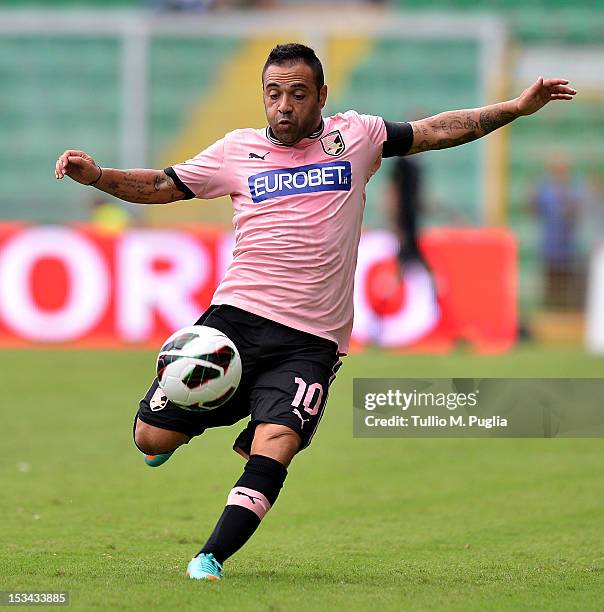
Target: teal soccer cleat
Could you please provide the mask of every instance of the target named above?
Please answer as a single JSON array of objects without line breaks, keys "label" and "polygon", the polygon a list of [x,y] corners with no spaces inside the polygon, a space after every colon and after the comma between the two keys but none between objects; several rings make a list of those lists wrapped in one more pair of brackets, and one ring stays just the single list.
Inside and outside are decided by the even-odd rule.
[{"label": "teal soccer cleat", "polygon": [[164,464],[172,455],[175,452],[173,451],[166,453],[153,455],[149,454],[144,454],[144,459],[146,464],[151,467],[158,467]]},{"label": "teal soccer cleat", "polygon": [[222,566],[211,553],[205,554],[202,553],[191,560],[188,565],[186,573],[191,579],[210,580],[220,580],[223,576]]}]

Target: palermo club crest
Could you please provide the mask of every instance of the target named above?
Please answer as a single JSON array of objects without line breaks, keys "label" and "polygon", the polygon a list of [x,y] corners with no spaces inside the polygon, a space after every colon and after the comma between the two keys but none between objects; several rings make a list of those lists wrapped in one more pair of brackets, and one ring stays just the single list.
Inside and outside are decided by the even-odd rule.
[{"label": "palermo club crest", "polygon": [[337,130],[329,133],[320,139],[321,144],[323,149],[325,153],[331,156],[339,156],[344,152],[345,148],[345,144],[342,136],[339,130]]}]

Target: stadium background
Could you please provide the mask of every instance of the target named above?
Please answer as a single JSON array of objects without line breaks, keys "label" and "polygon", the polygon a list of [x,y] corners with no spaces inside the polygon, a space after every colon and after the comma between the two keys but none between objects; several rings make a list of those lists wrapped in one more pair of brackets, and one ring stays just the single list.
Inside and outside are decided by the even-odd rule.
[{"label": "stadium background", "polygon": [[[565,155],[584,190],[577,254],[582,271],[604,228],[602,184],[604,145],[601,135],[603,84],[601,75],[603,12],[590,2],[550,7],[551,3],[511,3],[434,2],[354,4],[354,10],[340,11],[347,3],[317,4],[309,13],[292,2],[276,3],[279,8],[259,13],[222,10],[186,13],[159,9],[172,2],[156,2],[145,12],[145,2],[63,2],[3,2],[0,24],[1,126],[4,144],[0,169],[2,219],[47,223],[71,223],[90,219],[93,194],[73,184],[55,185],[45,164],[67,145],[90,151],[105,165],[121,167],[164,166],[189,157],[229,130],[244,125],[264,125],[255,69],[276,40],[300,37],[315,45],[324,58],[330,91],[327,112],[351,108],[397,120],[483,104],[519,93],[540,72],[572,73],[581,95],[571,104],[552,105],[544,111],[484,140],[455,149],[425,156],[427,199],[435,204],[422,221],[424,227],[451,225],[505,225],[513,230],[519,249],[519,300],[522,324],[532,325],[537,335],[580,337],[582,319],[574,315],[537,317],[543,290],[538,250],[538,220],[529,211],[528,198],[555,150]],[[190,222],[230,227],[230,208],[226,200],[207,205],[189,204],[173,207],[129,207],[137,224],[165,227]],[[369,185],[366,226],[384,227],[383,202],[388,163]],[[287,9],[297,11],[294,19],[286,17]],[[312,13],[321,14],[318,24]]]},{"label": "stadium background", "polygon": [[[87,150],[105,167],[162,167],[191,156],[232,128],[264,125],[258,70],[274,43],[299,38],[314,46],[324,61],[330,92],[327,113],[351,108],[395,120],[484,104],[516,95],[538,75],[567,76],[580,93],[571,104],[558,103],[479,142],[424,155],[428,196],[436,205],[423,221],[424,228],[473,228],[509,231],[516,244],[518,292],[510,296],[519,307],[513,344],[497,357],[478,357],[463,345],[447,355],[401,355],[370,349],[349,358],[348,372],[337,381],[320,441],[300,462],[299,478],[272,524],[251,546],[250,565],[235,561],[231,590],[211,600],[216,609],[236,603],[249,609],[348,607],[367,610],[375,597],[385,609],[444,607],[463,609],[533,607],[595,609],[602,593],[601,508],[601,446],[598,440],[559,441],[555,449],[544,441],[512,441],[495,449],[487,442],[407,441],[403,444],[352,441],[349,425],[351,376],[601,376],[603,361],[586,350],[584,296],[561,309],[544,308],[538,222],[526,202],[553,152],[563,152],[583,190],[577,259],[585,276],[604,233],[604,72],[604,5],[598,1],[438,1],[419,0],[363,3],[221,2],[183,12],[163,1],[3,1],[0,13],[0,240],[25,227],[65,226],[92,221],[95,192],[69,182],[55,183],[52,170],[57,154],[70,147]],[[237,471],[236,458],[222,458],[232,432],[217,433],[204,447],[219,456],[194,499],[186,494],[198,472],[183,459],[170,473],[144,473],[127,437],[130,413],[153,368],[153,352],[84,351],[47,346],[2,353],[7,460],[0,473],[7,492],[4,572],[6,588],[70,588],[81,608],[194,607],[194,591],[180,589],[180,559],[199,538],[190,534],[192,516],[204,515],[203,533],[220,505],[225,484]],[[231,228],[228,202],[192,202],[166,207],[124,207],[134,229],[202,226],[222,232]],[[383,204],[387,163],[370,184],[365,221],[368,230],[386,229]],[[304,493],[312,486],[325,502],[319,517],[334,536],[325,540],[319,525],[307,525]],[[349,497],[348,504],[330,499],[331,480],[319,464],[327,462]],[[317,541],[317,550],[292,561],[287,543]],[[174,492],[174,504],[196,506],[190,513],[157,504],[156,490]],[[601,340],[604,315],[599,297],[587,317]],[[359,481],[379,500],[379,510],[369,510],[354,491]],[[170,569],[167,577],[155,566],[148,575],[138,560],[152,554]],[[285,570],[264,570],[273,545]],[[353,476],[341,457],[353,452],[361,466]],[[141,527],[154,532],[132,545],[129,538]],[[258,576],[273,583],[272,591],[248,584]],[[153,514],[134,521],[141,506],[154,507]],[[604,289],[594,278],[586,281],[592,295]],[[460,561],[458,553],[476,547],[473,559]],[[341,512],[349,517],[350,529],[338,530]],[[314,572],[318,564],[328,564],[327,579]],[[4,345],[20,344],[13,336],[0,334]],[[401,483],[398,493],[384,493],[393,482]],[[450,527],[434,537],[450,515]],[[348,554],[352,569],[339,560]],[[467,475],[482,464],[485,472]],[[364,576],[374,583],[367,593]]]}]

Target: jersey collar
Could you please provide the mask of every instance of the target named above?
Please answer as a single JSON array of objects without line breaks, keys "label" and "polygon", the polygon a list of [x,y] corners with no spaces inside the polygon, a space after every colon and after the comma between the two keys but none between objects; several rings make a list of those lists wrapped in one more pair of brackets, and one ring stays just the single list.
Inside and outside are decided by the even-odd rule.
[{"label": "jersey collar", "polygon": [[288,147],[302,147],[307,146],[311,144],[315,141],[322,135],[325,128],[325,124],[323,119],[321,119],[321,123],[317,130],[293,145],[287,145],[278,140],[274,134],[270,126],[267,126],[265,130],[266,138],[272,143],[279,146]]}]

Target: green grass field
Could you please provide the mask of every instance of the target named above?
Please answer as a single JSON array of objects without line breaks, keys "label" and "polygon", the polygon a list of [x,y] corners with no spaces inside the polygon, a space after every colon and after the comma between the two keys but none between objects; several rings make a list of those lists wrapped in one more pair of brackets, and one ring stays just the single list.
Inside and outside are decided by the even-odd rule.
[{"label": "green grass field", "polygon": [[184,578],[186,564],[208,535],[243,464],[229,448],[240,427],[212,431],[183,448],[161,469],[148,469],[131,442],[132,415],[153,371],[154,354],[146,352],[5,351],[1,360],[3,458],[0,465],[2,487],[0,545],[0,590],[69,590],[72,608],[80,610],[366,610],[602,610],[604,602],[604,440],[600,439],[422,439],[352,439],[352,380],[353,376],[601,377],[604,362],[577,352],[548,351],[527,346],[502,357],[479,357],[464,353],[447,356],[396,356],[375,352],[348,357],[332,390],[328,410],[311,448],[295,460],[281,497],[249,545],[226,563],[227,578],[219,583],[201,583]]}]

